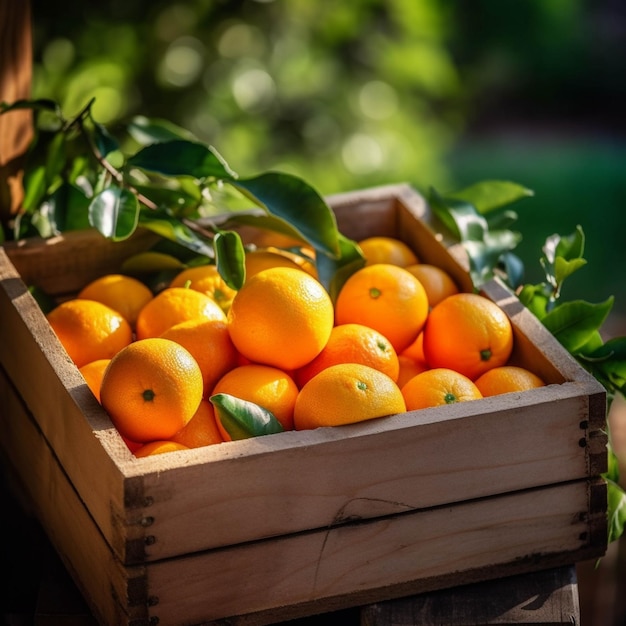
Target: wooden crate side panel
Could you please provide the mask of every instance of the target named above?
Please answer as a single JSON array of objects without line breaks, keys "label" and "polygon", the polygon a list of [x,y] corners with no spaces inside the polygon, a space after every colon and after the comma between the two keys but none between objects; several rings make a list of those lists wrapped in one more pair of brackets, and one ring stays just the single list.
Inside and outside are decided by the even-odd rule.
[{"label": "wooden crate side panel", "polygon": [[2,369],[0,369],[0,428],[2,432],[0,443],[4,464],[9,470],[21,495],[25,497],[77,586],[102,624],[126,625],[137,619],[145,618],[147,597],[145,571],[142,567],[123,567],[113,554],[81,499],[72,485],[20,397]]},{"label": "wooden crate side panel", "polygon": [[[148,611],[163,624],[212,622],[227,617],[230,624],[269,624],[287,616],[352,606],[484,579],[506,566],[510,573],[526,571],[539,560],[552,565],[570,563],[582,555],[603,554],[602,546],[589,547],[587,523],[581,515],[587,510],[589,483],[583,481],[554,487],[534,490],[356,524],[199,554],[191,557],[154,563],[147,566],[150,595],[159,601]],[[185,598],[184,615],[180,598]]]},{"label": "wooden crate side panel", "polygon": [[[346,427],[319,429],[305,433],[290,432],[255,440],[234,442],[178,454],[199,460],[181,468],[179,459],[156,457],[134,461],[131,466],[143,475],[143,498],[153,502],[143,513],[153,521],[147,531],[152,539],[144,555],[148,561],[214,547],[329,526],[349,520],[380,516],[588,477],[587,459],[580,443],[584,433],[578,427],[588,410],[585,397],[563,395],[571,383],[535,390],[533,405],[520,407],[518,393],[494,402],[494,398],[449,407],[449,411],[429,409]],[[484,412],[490,404],[499,410]]]},{"label": "wooden crate side panel", "polygon": [[51,296],[68,297],[75,294],[90,281],[107,273],[119,271],[123,261],[134,253],[145,250],[157,240],[157,236],[149,231],[139,230],[129,239],[119,242],[108,241],[98,231],[84,230],[82,231],[69,231],[61,236],[48,239],[32,238],[16,242],[7,242],[3,246],[12,263],[26,285],[36,285]]},{"label": "wooden crate side panel", "polygon": [[[113,511],[124,510],[124,479],[111,455],[103,446],[101,440],[106,440],[111,447],[113,440],[118,441],[119,455],[131,456],[107,416],[91,393],[82,377],[61,346],[38,306],[22,282],[13,272],[2,249],[0,250],[0,338],[3,348],[0,354],[0,362],[69,476],[103,531],[111,540],[120,533]],[[143,532],[139,529],[135,530],[124,518],[123,541]]]}]

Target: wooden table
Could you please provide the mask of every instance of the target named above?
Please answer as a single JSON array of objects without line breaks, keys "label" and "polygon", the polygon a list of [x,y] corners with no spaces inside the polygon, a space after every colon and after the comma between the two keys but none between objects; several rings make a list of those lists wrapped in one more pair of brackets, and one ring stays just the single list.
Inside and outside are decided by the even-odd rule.
[{"label": "wooden table", "polygon": [[[303,618],[283,623],[293,626],[313,626],[335,624],[346,626],[407,626],[414,625],[461,626],[479,624],[557,624],[580,625],[580,617],[576,570],[574,565],[433,592],[325,615]],[[96,626],[96,622],[82,597],[38,523],[13,489],[8,487],[8,477],[1,475],[0,480],[0,500],[3,504],[0,514],[0,530],[4,539],[0,544],[0,561],[7,581],[0,585],[0,600],[3,622],[7,626]]]}]

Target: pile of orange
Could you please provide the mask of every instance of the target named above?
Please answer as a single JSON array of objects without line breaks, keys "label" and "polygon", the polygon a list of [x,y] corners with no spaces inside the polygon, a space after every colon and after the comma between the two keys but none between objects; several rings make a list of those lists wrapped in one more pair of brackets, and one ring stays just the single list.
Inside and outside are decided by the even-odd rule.
[{"label": "pile of orange", "polygon": [[392,237],[373,237],[359,242],[366,264],[347,279],[333,302],[317,277],[312,253],[301,257],[270,246],[246,254],[246,279],[239,292],[229,288],[212,264],[182,269],[169,286],[154,295],[140,280],[119,274],[105,276],[86,286],[76,298],[62,303],[47,315],[51,326],[131,450],[138,457],[220,443],[233,439],[210,399],[223,393],[269,411],[284,430],[342,425],[425,408],[539,387],[545,382],[533,372],[513,364],[514,333],[510,320],[499,306],[482,295],[460,292],[453,278],[443,269],[422,262],[407,244]]}]

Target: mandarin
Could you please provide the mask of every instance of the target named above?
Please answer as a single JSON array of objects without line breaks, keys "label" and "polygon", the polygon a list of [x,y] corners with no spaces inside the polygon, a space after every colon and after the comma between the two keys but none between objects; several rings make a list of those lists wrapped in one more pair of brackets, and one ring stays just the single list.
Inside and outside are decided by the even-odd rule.
[{"label": "mandarin", "polygon": [[359,241],[358,244],[366,261],[366,265],[371,265],[379,263],[389,264],[404,267],[418,263],[419,259],[413,250],[404,242],[394,237],[378,236],[372,236]]},{"label": "mandarin", "polygon": [[398,355],[388,339],[376,330],[361,324],[343,324],[334,327],[327,343],[318,356],[294,373],[297,384],[301,387],[316,374],[327,367],[340,363],[361,363],[382,371],[396,381],[398,377],[399,370]]},{"label": "mandarin", "polygon": [[294,425],[297,430],[310,429],[325,426],[335,426],[359,422],[406,411],[404,399],[398,386],[390,377],[378,370],[363,364],[341,363],[326,368],[309,380],[299,392],[294,409]]},{"label": "mandarin", "polygon": [[512,352],[514,340],[511,322],[503,310],[495,303],[482,295],[471,293],[459,293],[447,297],[431,310],[424,328],[424,352],[426,360],[431,368],[448,368],[456,370],[473,380],[490,369],[506,364]]},{"label": "mandarin", "polygon": [[438,266],[423,263],[419,263],[405,267],[411,273],[420,281],[427,293],[430,309],[434,306],[450,295],[458,293],[459,289],[455,282],[449,274]]},{"label": "mandarin", "polygon": [[181,287],[169,287],[163,290],[144,306],[138,316],[136,327],[136,333],[138,340],[153,337],[158,337],[169,328],[181,322],[200,317],[211,320],[226,321],[226,315],[217,303],[209,296],[193,289]]},{"label": "mandarin", "polygon": [[172,287],[187,287],[205,294],[212,298],[226,313],[237,291],[229,287],[218,271],[216,265],[212,264],[186,268],[174,277],[169,286]]},{"label": "mandarin", "polygon": [[219,429],[212,404],[207,400],[202,399],[195,413],[189,422],[177,433],[169,440],[182,444],[190,448],[194,448],[221,443],[224,441]]},{"label": "mandarin", "polygon": [[333,304],[328,293],[317,280],[302,270],[283,267],[276,267],[262,271],[248,279],[235,297],[228,314],[229,331],[236,348],[243,356],[255,362],[273,366],[289,371],[303,366],[319,354],[329,339],[334,322]]},{"label": "mandarin", "polygon": [[174,325],[162,333],[161,337],[175,341],[188,350],[197,362],[202,373],[204,384],[204,394],[207,398],[215,385],[222,376],[238,365],[239,360],[238,353],[232,342],[226,321],[206,319],[202,317],[185,321]]},{"label": "mandarin", "polygon": [[134,456],[138,458],[144,458],[150,456],[182,450],[188,450],[189,448],[183,444],[167,440],[162,441],[152,441],[142,445],[133,452]]},{"label": "mandarin", "polygon": [[100,389],[102,380],[104,373],[111,359],[99,359],[86,364],[78,369],[83,376],[90,390],[100,403]]},{"label": "mandarin", "polygon": [[137,279],[123,274],[108,274],[94,280],[88,284],[79,292],[77,297],[81,299],[88,299],[100,302],[110,307],[125,317],[134,329],[139,312],[153,297],[152,291],[143,283]]},{"label": "mandarin", "polygon": [[93,361],[106,358],[111,358],[123,348],[131,343],[133,338],[132,329],[127,320],[119,313],[106,305],[96,301],[84,299],[75,299],[62,302],[46,315],[47,319],[56,335],[75,365],[79,368]]},{"label": "mandarin", "polygon": [[[212,395],[224,393],[246,401],[252,402],[270,411],[281,424],[284,430],[293,430],[293,415],[294,407],[298,393],[298,388],[292,377],[286,372],[275,367],[253,363],[232,369],[221,378],[214,387]],[[232,438],[223,427],[217,417],[218,427],[224,439],[228,441]]]},{"label": "mandarin", "polygon": [[144,442],[171,438],[187,424],[198,409],[203,393],[203,380],[200,368],[191,354],[175,341],[159,338],[148,338],[131,343],[112,358],[104,374],[100,392],[101,403],[122,436],[135,442]]},{"label": "mandarin", "polygon": [[509,365],[496,367],[486,372],[476,379],[475,383],[484,397],[486,397],[505,393],[522,391],[544,386],[545,382],[533,372],[525,368]]},{"label": "mandarin", "polygon": [[335,306],[335,324],[358,323],[370,327],[380,332],[390,341],[397,353],[401,352],[415,340],[425,324],[428,313],[428,301],[426,293],[419,280],[403,268],[389,264],[376,264],[359,269],[348,278],[338,294]]},{"label": "mandarin", "polygon": [[399,373],[397,381],[398,386],[402,388],[406,382],[418,374],[428,369],[428,366],[425,361],[415,359],[403,354],[398,356],[399,366]]},{"label": "mandarin", "polygon": [[416,375],[403,385],[401,391],[406,403],[407,411],[478,399],[482,398],[482,395],[477,387],[470,379],[456,371],[445,368],[435,368],[427,370]]}]

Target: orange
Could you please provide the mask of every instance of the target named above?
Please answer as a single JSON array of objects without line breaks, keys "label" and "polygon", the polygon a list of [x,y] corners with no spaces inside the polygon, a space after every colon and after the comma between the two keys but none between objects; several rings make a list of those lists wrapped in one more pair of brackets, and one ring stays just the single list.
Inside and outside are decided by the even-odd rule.
[{"label": "orange", "polygon": [[218,320],[212,320],[201,317],[176,324],[165,331],[160,337],[175,341],[188,350],[197,362],[202,373],[204,384],[204,394],[207,398],[217,381],[227,372],[238,365],[238,353],[231,340],[227,322]]},{"label": "orange", "polygon": [[102,303],[85,299],[73,299],[61,303],[47,314],[47,319],[61,343],[76,366],[80,367],[98,359],[111,358],[124,347],[132,342],[132,328],[128,322],[121,314]]},{"label": "orange", "polygon": [[202,399],[203,383],[201,371],[196,361],[188,351],[174,341],[160,338],[149,338],[136,341],[120,351],[111,361],[104,374],[100,391],[101,403],[122,436],[134,442],[144,442],[171,438],[189,422],[197,410]]},{"label": "orange", "polygon": [[284,267],[295,269],[302,269],[300,265],[290,256],[281,253],[276,249],[258,249],[246,252],[245,257],[246,280],[248,280],[259,272],[269,268]]},{"label": "orange", "polygon": [[193,289],[180,287],[169,287],[162,291],[143,307],[138,316],[136,328],[137,339],[142,339],[153,337],[158,337],[169,328],[181,322],[200,317],[212,320],[226,321],[226,315],[217,303],[209,296]]},{"label": "orange", "polygon": [[489,369],[506,364],[512,351],[514,339],[511,323],[504,311],[495,303],[479,294],[469,293],[460,293],[448,297],[433,308],[430,313],[424,329],[424,352],[427,362],[431,368],[451,368],[474,380]]},{"label": "orange", "polygon": [[92,281],[79,292],[77,298],[94,300],[107,305],[122,315],[134,329],[139,312],[153,297],[152,291],[143,283],[137,279],[121,274],[108,274]]},{"label": "orange", "polygon": [[230,334],[237,350],[245,357],[254,362],[270,365],[286,370],[294,370],[306,364],[319,354],[329,339],[334,322],[333,304],[328,293],[318,281],[302,270],[282,267],[276,267],[262,271],[248,279],[233,300],[228,316]]},{"label": "orange", "polygon": [[478,399],[482,398],[480,391],[470,379],[456,371],[444,368],[435,368],[420,373],[413,377],[403,386],[401,391],[406,403],[407,411]]},{"label": "orange", "polygon": [[342,363],[328,367],[309,380],[299,392],[294,409],[294,425],[297,430],[310,429],[325,426],[335,426],[359,422],[406,411],[404,399],[398,386],[390,377],[378,370],[363,364]]},{"label": "orange", "polygon": [[406,348],[401,352],[401,354],[408,357],[418,361],[425,361],[425,357],[423,347],[423,332],[420,332],[416,339]]},{"label": "orange", "polygon": [[185,287],[189,282],[189,288],[205,294],[212,298],[224,311],[227,311],[234,296],[236,291],[227,285],[225,281],[220,274],[216,266],[211,264],[188,268],[182,271],[174,277],[169,286],[172,287]]},{"label": "orange", "polygon": [[110,361],[110,359],[99,359],[82,366],[79,370],[85,379],[86,382],[91,391],[98,401],[100,401],[100,388],[104,372]]},{"label": "orange", "polygon": [[413,274],[421,283],[425,289],[428,297],[429,305],[431,308],[448,296],[459,292],[459,289],[450,275],[442,269],[433,265],[422,263],[418,263],[406,267],[407,271]]},{"label": "orange", "polygon": [[335,321],[337,325],[349,323],[359,323],[377,330],[391,342],[398,354],[413,342],[421,331],[428,315],[428,301],[425,289],[417,279],[405,269],[391,264],[376,264],[359,269],[349,277],[338,294],[335,306]]},{"label": "orange", "polygon": [[134,451],[134,455],[138,458],[142,458],[159,454],[176,451],[190,449],[182,444],[175,442],[165,440],[167,441],[154,441],[146,443],[141,446]]},{"label": "orange", "polygon": [[[215,386],[212,394],[226,393],[240,399],[252,402],[270,411],[281,424],[284,430],[293,430],[293,412],[298,392],[296,384],[291,376],[278,368],[259,364],[241,365],[225,374]],[[232,438],[216,419],[224,440],[228,441]]]},{"label": "orange", "polygon": [[212,404],[207,400],[202,400],[196,412],[187,425],[172,437],[171,441],[177,443],[182,444],[190,448],[195,448],[224,442],[223,438],[218,427]]},{"label": "orange", "polygon": [[475,383],[484,397],[496,395],[511,392],[517,392],[539,387],[544,386],[545,382],[533,372],[521,367],[509,365],[496,367],[486,372],[476,379]]},{"label": "orange", "polygon": [[414,376],[428,369],[428,365],[423,361],[414,359],[401,353],[398,357],[399,363],[399,373],[397,381],[398,386],[401,388]]},{"label": "orange", "polygon": [[399,373],[399,366],[397,353],[387,338],[377,331],[369,327],[358,324],[344,324],[333,327],[329,340],[318,356],[309,363],[295,372],[296,383],[301,387],[316,374],[331,365],[339,363],[361,363],[382,371],[396,381]]},{"label": "orange", "polygon": [[373,236],[357,242],[366,260],[366,265],[370,265],[378,263],[391,264],[404,267],[418,263],[419,259],[412,249],[405,242],[393,237],[377,236]]}]

